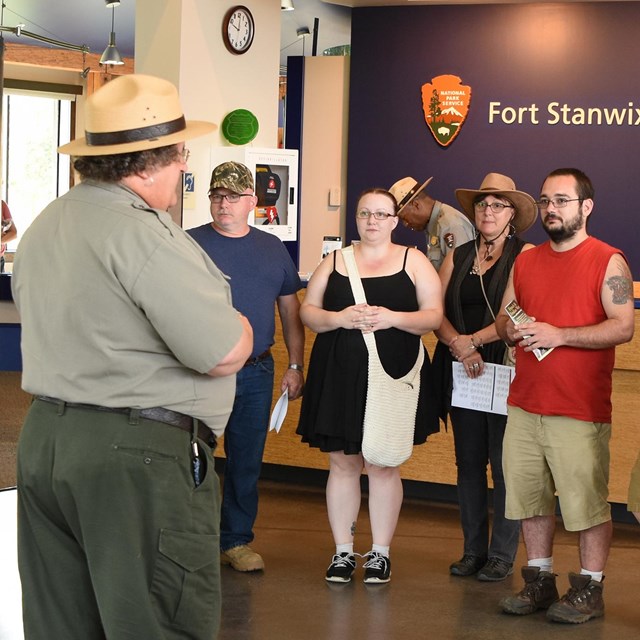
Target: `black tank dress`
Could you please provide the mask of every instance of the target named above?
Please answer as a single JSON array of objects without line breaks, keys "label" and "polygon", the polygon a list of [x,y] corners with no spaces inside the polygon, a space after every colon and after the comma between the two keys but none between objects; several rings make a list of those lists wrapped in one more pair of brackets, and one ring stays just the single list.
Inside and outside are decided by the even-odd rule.
[{"label": "black tank dress", "polygon": [[[317,334],[310,359],[297,432],[306,443],[325,452],[342,451],[348,454],[360,454],[367,389],[368,352],[360,330],[339,329]],[[406,253],[402,270],[390,276],[362,278],[368,305],[385,307],[395,311],[418,311],[418,306],[414,283],[404,269]],[[404,375],[414,366],[420,337],[391,327],[374,333],[381,361],[387,373],[395,379]],[[417,411],[414,444],[423,444],[429,435],[439,430],[436,404],[433,397],[430,361],[427,352],[421,374],[421,387]],[[340,274],[334,269],[328,279],[322,308],[332,311],[339,311],[355,303],[348,277]]]}]

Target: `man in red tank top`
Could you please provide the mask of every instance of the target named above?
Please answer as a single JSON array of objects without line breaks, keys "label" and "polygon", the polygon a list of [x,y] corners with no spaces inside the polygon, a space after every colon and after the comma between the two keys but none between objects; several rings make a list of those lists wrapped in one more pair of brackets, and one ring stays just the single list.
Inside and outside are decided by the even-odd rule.
[{"label": "man in red tank top", "polygon": [[[510,345],[517,345],[516,376],[510,389],[508,422],[504,440],[503,459],[506,488],[506,517],[521,520],[529,564],[521,569],[525,584],[520,592],[501,601],[503,612],[521,615],[548,608],[547,617],[554,622],[581,623],[604,614],[602,579],[612,536],[611,514],[608,502],[609,444],[611,429],[611,391],[615,346],[632,340],[634,325],[633,284],[629,268],[622,252],[588,235],[586,226],[594,207],[593,188],[588,177],[578,169],[558,169],[545,178],[538,203],[544,228],[550,241],[520,254],[513,267],[502,308],[514,300],[529,318],[514,322],[503,308],[495,323],[501,337]],[[570,589],[559,599],[553,568],[553,543],[557,494],[566,530],[579,532],[581,570],[569,575]]]}]

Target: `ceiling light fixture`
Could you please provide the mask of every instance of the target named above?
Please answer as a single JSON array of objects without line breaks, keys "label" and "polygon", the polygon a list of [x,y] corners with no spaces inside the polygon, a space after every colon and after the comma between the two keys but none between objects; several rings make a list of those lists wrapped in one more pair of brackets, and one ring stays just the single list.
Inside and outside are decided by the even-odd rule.
[{"label": "ceiling light fixture", "polygon": [[109,43],[102,55],[99,62],[102,65],[110,64],[113,65],[123,65],[124,63],[121,55],[116,46],[116,43],[114,27],[115,4],[112,7],[112,22]]},{"label": "ceiling light fixture", "polygon": [[293,11],[295,8],[293,4],[293,0],[281,0],[281,11]]},{"label": "ceiling light fixture", "polygon": [[106,6],[106,8],[112,8],[120,5],[120,0],[105,0]]},{"label": "ceiling light fixture", "polygon": [[302,41],[303,45],[302,50],[302,55],[305,56],[306,54],[306,36],[310,35],[310,31],[308,27],[299,27],[296,31],[298,41]]}]

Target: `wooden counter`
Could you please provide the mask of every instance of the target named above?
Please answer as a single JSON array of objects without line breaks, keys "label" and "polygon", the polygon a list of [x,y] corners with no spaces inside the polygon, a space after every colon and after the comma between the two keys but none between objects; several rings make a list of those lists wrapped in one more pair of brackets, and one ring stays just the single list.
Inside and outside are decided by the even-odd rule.
[{"label": "wooden counter", "polygon": [[0,300],[0,325],[9,324],[19,324],[20,320],[19,315],[14,302],[12,301]]},{"label": "wooden counter", "polygon": [[[636,311],[636,332],[633,342],[617,347],[616,366],[613,377],[613,434],[611,444],[611,462],[610,501],[626,504],[630,472],[640,449],[640,430],[635,426],[640,413],[640,311]],[[413,457],[401,467],[401,476],[406,479],[453,485],[457,482],[452,432],[450,428],[430,437],[425,445],[415,447]],[[288,414],[279,434],[272,432],[268,435],[264,461],[275,464],[322,469],[328,469],[328,456],[303,444],[295,433],[300,411],[300,400],[289,404]],[[276,363],[276,386],[278,386],[288,361],[278,320],[276,342],[273,351]],[[309,357],[315,334],[307,330],[307,341],[305,351],[305,365],[308,365]],[[432,334],[425,337],[424,342],[431,355],[437,341]],[[280,394],[274,391],[274,402]]]},{"label": "wooden counter", "polygon": [[[613,378],[613,435],[611,445],[611,465],[610,498],[612,502],[626,504],[630,472],[640,449],[640,430],[636,425],[640,410],[640,309],[636,313],[636,336],[632,342],[618,347],[616,357],[616,367]],[[452,432],[441,429],[440,433],[432,435],[426,444],[415,448],[413,457],[401,467],[402,478],[451,485],[455,485],[456,475]],[[301,443],[299,437],[295,435],[300,409],[300,400],[289,404],[288,414],[279,434],[272,432],[268,435],[264,461],[273,464],[320,469],[328,469],[328,456]],[[23,414],[28,406],[29,397],[20,390],[20,375],[18,371],[1,373],[2,386],[2,404],[6,406],[9,399],[20,401],[15,422],[21,422]],[[273,350],[276,362],[276,389],[288,363],[278,320],[276,342]],[[12,324],[17,321],[15,308],[8,302],[1,307],[4,322]],[[305,365],[307,365],[315,334],[307,330],[307,342],[305,352]],[[429,352],[433,353],[435,338],[429,334],[424,341]],[[14,340],[14,348],[19,349],[18,340]],[[274,391],[274,402],[280,394]]]}]

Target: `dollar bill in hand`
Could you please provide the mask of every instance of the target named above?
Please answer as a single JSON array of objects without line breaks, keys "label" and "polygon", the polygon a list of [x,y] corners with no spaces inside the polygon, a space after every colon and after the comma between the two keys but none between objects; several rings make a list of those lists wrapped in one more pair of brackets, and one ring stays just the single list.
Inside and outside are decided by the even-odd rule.
[{"label": "dollar bill in hand", "polygon": [[[514,299],[505,306],[505,310],[515,325],[521,324],[532,321],[532,318],[525,313]],[[539,362],[541,360],[554,350],[552,348],[540,348],[542,347],[533,349],[533,353]],[[525,340],[531,336],[522,336]]]}]

